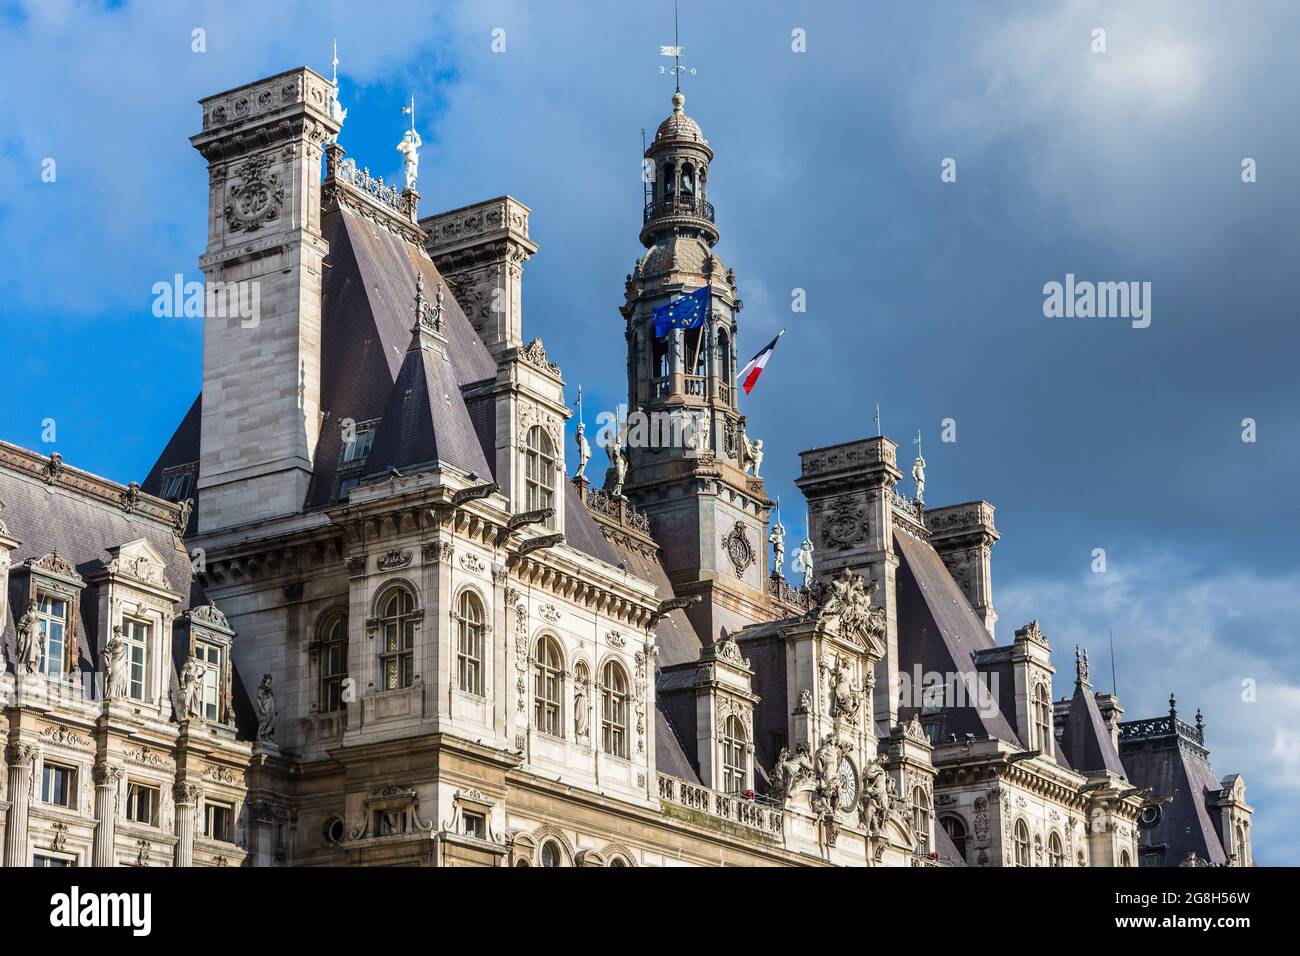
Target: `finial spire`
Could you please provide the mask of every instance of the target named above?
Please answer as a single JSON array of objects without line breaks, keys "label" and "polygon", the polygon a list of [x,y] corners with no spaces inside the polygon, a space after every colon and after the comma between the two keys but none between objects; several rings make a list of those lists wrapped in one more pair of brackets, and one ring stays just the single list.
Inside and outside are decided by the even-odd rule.
[{"label": "finial spire", "polygon": [[[342,105],[339,98],[340,89],[337,68],[340,62],[337,53],[337,41],[334,39],[332,59],[333,72],[331,100],[329,106],[330,117],[341,127],[345,120],[348,112]],[[337,143],[339,133],[329,137],[328,143],[332,144]]]}]

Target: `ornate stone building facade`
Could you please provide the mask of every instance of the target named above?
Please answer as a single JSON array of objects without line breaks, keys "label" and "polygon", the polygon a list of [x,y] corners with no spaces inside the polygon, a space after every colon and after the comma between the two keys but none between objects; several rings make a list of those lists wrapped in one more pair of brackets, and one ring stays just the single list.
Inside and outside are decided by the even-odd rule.
[{"label": "ornate stone building facade", "polygon": [[[678,95],[645,154],[654,179],[640,226],[644,252],[623,287],[630,418],[613,431],[603,489],[591,485],[586,434],[569,456],[563,436],[573,408],[561,370],[523,330],[522,272],[532,253],[528,208],[508,195],[421,219],[413,162],[403,190],[374,179],[344,153],[335,85],[304,67],[205,99],[194,145],[209,164],[208,247],[200,261],[210,288],[256,283],[262,307],[256,321],[208,308],[201,393],[142,484],[123,487],[14,446],[0,445],[0,623],[3,627],[3,837],[5,865],[653,865],[1116,866],[1187,861],[1248,864],[1250,813],[1239,776],[1213,785],[1200,722],[1119,722],[1119,701],[1092,691],[1081,655],[1072,694],[1057,701],[1048,637],[1035,621],[997,644],[989,556],[998,536],[987,501],[933,508],[901,492],[896,445],[884,435],[802,453],[798,485],[809,502],[812,571],[798,588],[768,562],[772,506],[736,384],[740,283],[714,251],[721,237],[708,193],[714,152]],[[661,330],[655,311],[707,286],[710,306],[700,322]],[[1197,820],[1196,845],[1184,846],[1183,818]]]}]

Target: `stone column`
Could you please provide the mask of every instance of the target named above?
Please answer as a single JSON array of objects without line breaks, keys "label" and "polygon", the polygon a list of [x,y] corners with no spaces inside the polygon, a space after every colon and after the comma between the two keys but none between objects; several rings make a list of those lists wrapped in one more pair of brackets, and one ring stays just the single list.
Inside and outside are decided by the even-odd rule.
[{"label": "stone column", "polygon": [[120,768],[100,763],[94,768],[95,794],[95,812],[97,821],[93,844],[93,867],[112,867],[114,863],[115,829],[118,789],[124,771]]},{"label": "stone column", "polygon": [[176,867],[188,868],[193,866],[193,854],[195,809],[202,792],[197,785],[186,783],[176,783],[173,789],[175,805],[175,829],[177,840],[174,863]]},{"label": "stone column", "polygon": [[10,744],[6,755],[8,764],[7,789],[10,805],[4,851],[4,866],[9,867],[27,867],[30,863],[27,852],[29,812],[32,782],[32,763],[38,749],[34,746],[27,744]]}]

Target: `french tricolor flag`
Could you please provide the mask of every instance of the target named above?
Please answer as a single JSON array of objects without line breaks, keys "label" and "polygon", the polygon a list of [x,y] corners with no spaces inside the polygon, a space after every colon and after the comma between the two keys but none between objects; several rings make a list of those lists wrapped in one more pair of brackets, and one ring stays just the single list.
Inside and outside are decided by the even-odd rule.
[{"label": "french tricolor flag", "polygon": [[752,358],[736,379],[741,382],[744,391],[747,395],[752,391],[774,350],[780,337],[784,334],[785,330],[783,330]]}]

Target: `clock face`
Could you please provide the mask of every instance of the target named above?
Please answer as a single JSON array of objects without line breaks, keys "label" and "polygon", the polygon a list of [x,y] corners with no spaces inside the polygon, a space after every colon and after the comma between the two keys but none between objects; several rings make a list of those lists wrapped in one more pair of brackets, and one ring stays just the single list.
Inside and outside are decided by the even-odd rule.
[{"label": "clock face", "polygon": [[853,764],[847,757],[842,757],[838,770],[838,775],[842,783],[840,791],[840,802],[839,806],[842,811],[852,810],[856,805],[857,800],[858,782],[857,774]]}]

